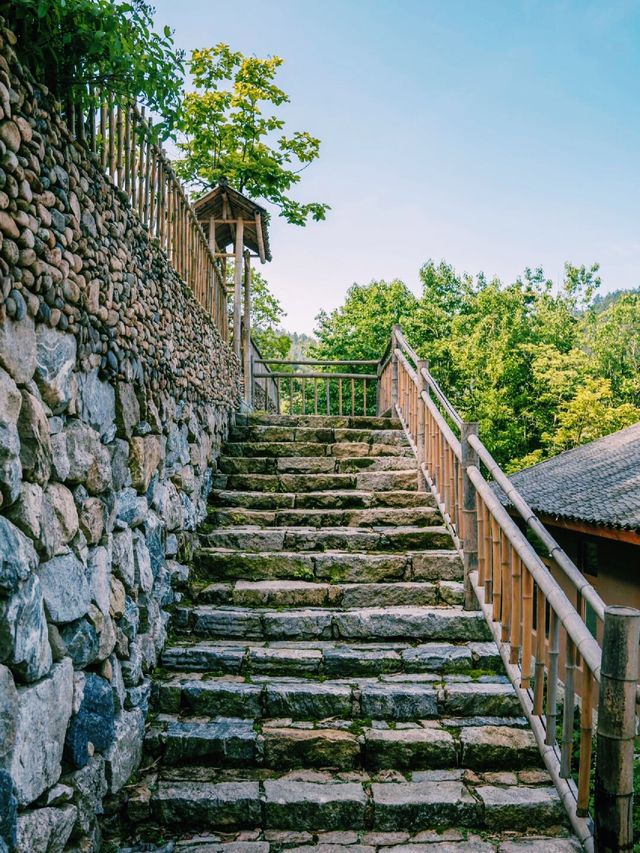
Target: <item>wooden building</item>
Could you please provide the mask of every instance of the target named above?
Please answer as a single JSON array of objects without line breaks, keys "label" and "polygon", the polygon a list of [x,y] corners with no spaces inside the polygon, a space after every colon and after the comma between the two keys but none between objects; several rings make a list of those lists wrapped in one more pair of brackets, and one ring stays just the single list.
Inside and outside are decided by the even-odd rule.
[{"label": "wooden building", "polygon": [[251,259],[258,258],[262,264],[272,259],[269,242],[268,229],[269,214],[264,208],[221,181],[219,185],[193,202],[192,206],[198,221],[208,236],[210,247],[215,257],[221,260],[225,282],[227,261],[233,262],[234,277],[232,338],[234,351],[242,363],[245,389],[245,403],[250,407],[252,402],[251,372],[250,362],[252,349],[250,316],[251,298]]},{"label": "wooden building", "polygon": [[[587,444],[577,447],[515,474],[510,479],[550,532],[587,578],[607,604],[619,604],[640,608],[640,423]],[[507,498],[501,493],[501,498],[508,508]]]}]

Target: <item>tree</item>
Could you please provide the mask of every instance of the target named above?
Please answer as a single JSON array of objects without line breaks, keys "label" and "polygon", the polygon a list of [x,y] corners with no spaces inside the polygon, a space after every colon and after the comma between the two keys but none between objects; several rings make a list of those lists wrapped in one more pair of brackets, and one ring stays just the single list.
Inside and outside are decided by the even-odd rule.
[{"label": "tree", "polygon": [[108,93],[121,100],[139,99],[164,118],[162,125],[158,125],[158,132],[168,132],[177,120],[182,101],[183,53],[175,48],[171,30],[165,26],[160,34],[153,29],[153,8],[142,0],[25,0],[0,0],[0,13],[16,33],[22,57],[34,75],[43,81],[60,101],[88,99],[89,87],[94,87],[98,93]]},{"label": "tree", "polygon": [[211,189],[222,179],[226,179],[232,187],[256,199],[263,198],[280,208],[280,215],[292,224],[305,225],[308,219],[321,220],[325,218],[328,205],[317,202],[304,203],[293,199],[289,193],[300,181],[300,173],[319,156],[320,140],[305,131],[296,131],[288,135],[282,133],[285,123],[283,119],[267,111],[273,107],[280,107],[290,99],[273,81],[283,60],[277,56],[265,59],[245,56],[241,53],[232,51],[227,44],[219,44],[214,47],[192,51],[190,66],[195,91],[188,93],[184,98],[181,126],[186,138],[179,146],[183,156],[174,164],[180,176],[201,190]]},{"label": "tree", "polygon": [[574,397],[560,406],[558,417],[558,426],[554,433],[546,438],[550,455],[596,439],[640,421],[640,408],[628,403],[615,406],[610,381],[603,378],[589,378],[578,389]]},{"label": "tree", "polygon": [[[257,269],[251,267],[251,336],[265,358],[285,358],[289,351],[291,342],[288,334],[280,329],[281,323],[286,314],[279,300],[272,292],[267,281]],[[226,270],[227,280],[228,308],[231,313],[233,308],[234,265],[229,263]]]},{"label": "tree", "polygon": [[391,328],[394,323],[407,324],[417,308],[417,299],[401,281],[396,279],[390,282],[374,281],[367,285],[354,284],[347,292],[345,304],[330,313],[323,311],[316,317],[317,327],[315,331],[318,343],[313,349],[313,357],[349,360],[376,359],[381,356],[389,340]]},{"label": "tree", "polygon": [[279,300],[270,290],[267,282],[257,270],[251,269],[252,285],[251,325],[252,329],[251,334],[264,358],[286,358],[292,345],[289,336],[280,329],[282,319],[286,314]]},{"label": "tree", "polygon": [[589,329],[586,345],[593,351],[600,374],[609,380],[615,400],[640,405],[640,292],[631,292],[620,296],[598,315]]},{"label": "tree", "polygon": [[391,324],[398,321],[421,358],[428,358],[431,371],[463,418],[479,422],[482,438],[498,462],[510,472],[540,461],[564,449],[605,435],[640,419],[640,293],[623,294],[599,314],[593,309],[594,295],[599,283],[598,266],[565,265],[565,277],[556,288],[540,268],[526,269],[521,277],[507,286],[498,280],[458,273],[450,264],[430,260],[421,268],[422,295],[417,300],[402,282],[374,282],[366,287],[354,286],[348,292],[344,305],[329,314],[323,313],[317,318],[319,343],[314,353],[324,358],[378,358],[386,347]]}]

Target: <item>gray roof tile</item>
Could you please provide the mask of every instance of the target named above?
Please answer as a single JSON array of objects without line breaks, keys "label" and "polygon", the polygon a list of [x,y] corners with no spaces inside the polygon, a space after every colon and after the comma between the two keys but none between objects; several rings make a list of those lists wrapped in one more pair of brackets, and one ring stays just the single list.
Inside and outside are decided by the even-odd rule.
[{"label": "gray roof tile", "polygon": [[[640,422],[630,427],[560,454],[511,476],[511,480],[521,494],[536,512],[559,519],[578,521],[611,527],[640,530]],[[500,488],[492,484],[502,503],[508,505],[507,497]]]}]

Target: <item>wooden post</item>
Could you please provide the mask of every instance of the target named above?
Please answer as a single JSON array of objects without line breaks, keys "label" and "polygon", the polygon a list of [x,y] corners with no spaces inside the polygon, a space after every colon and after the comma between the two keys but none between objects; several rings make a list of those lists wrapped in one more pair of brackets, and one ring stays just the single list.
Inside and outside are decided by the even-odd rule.
[{"label": "wooden post", "polygon": [[247,249],[244,254],[244,301],[243,324],[243,368],[245,387],[245,401],[249,407],[252,405],[252,391],[250,377],[251,337],[251,322],[250,318],[251,304],[251,283],[250,254]]},{"label": "wooden post", "polygon": [[396,405],[397,407],[399,397],[398,392],[398,360],[395,352],[397,343],[396,332],[400,327],[395,323],[392,328],[391,347],[392,373],[391,402],[391,417],[396,417]]},{"label": "wooden post", "polygon": [[426,392],[428,385],[422,371],[428,369],[428,362],[425,360],[418,360],[417,365],[418,388],[417,389],[417,419],[416,442],[418,454],[418,491],[425,491],[426,485],[423,473],[422,474],[421,463],[426,463],[425,448],[425,429],[426,415],[425,404],[422,398],[422,393]]},{"label": "wooden post", "polygon": [[605,610],[598,712],[594,808],[597,853],[613,853],[617,851],[633,851],[633,776],[636,696],[638,671],[638,646],[640,639],[640,610],[622,606],[608,606]]},{"label": "wooden post", "polygon": [[234,282],[234,318],[233,344],[234,352],[239,360],[241,356],[241,315],[242,293],[242,275],[243,253],[243,230],[244,224],[242,219],[237,220],[235,239]]},{"label": "wooden post", "polygon": [[463,547],[464,569],[464,609],[469,610],[477,609],[477,604],[470,578],[470,573],[478,569],[478,527],[476,490],[467,473],[468,468],[479,464],[478,455],[469,442],[469,436],[478,434],[478,423],[472,422],[463,422],[461,426],[461,451],[463,474],[463,522],[464,536]]}]

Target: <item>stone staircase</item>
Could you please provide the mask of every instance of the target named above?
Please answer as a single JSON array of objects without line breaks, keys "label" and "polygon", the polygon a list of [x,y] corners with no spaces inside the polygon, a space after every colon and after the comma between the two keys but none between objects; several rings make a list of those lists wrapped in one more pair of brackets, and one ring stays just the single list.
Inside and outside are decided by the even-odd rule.
[{"label": "stone staircase", "polygon": [[462,565],[431,496],[417,490],[416,464],[397,422],[388,419],[251,416],[240,418],[225,447],[188,589],[174,616],[174,638],[165,650],[154,687],[154,702],[140,783],[129,791],[128,816],[149,846],[120,848],[209,852],[260,853],[290,849],[302,853],[373,853],[377,847],[392,853],[476,853],[530,851],[562,853],[581,849],[568,833],[565,812],[545,770],[482,614],[462,610]]}]

